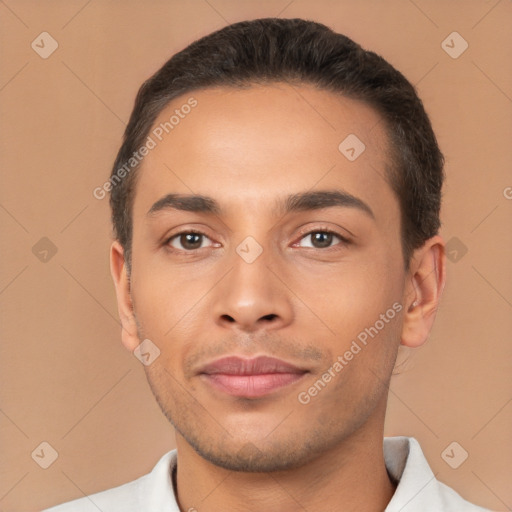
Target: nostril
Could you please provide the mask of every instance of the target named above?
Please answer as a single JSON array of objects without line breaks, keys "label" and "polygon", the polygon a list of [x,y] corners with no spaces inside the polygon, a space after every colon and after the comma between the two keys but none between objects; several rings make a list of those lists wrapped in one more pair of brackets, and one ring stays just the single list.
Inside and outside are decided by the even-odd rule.
[{"label": "nostril", "polygon": [[264,316],[263,315],[262,319],[267,320],[272,320],[276,317],[278,316],[275,314],[269,314]]},{"label": "nostril", "polygon": [[222,319],[232,323],[232,322],[236,321],[230,316],[225,314],[221,316]]}]

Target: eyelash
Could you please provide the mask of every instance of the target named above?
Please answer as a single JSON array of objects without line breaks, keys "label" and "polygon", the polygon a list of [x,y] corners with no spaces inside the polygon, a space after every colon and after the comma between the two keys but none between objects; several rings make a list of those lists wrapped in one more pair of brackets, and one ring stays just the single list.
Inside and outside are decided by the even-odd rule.
[{"label": "eyelash", "polygon": [[[340,242],[325,248],[306,247],[306,249],[312,249],[327,252],[325,251],[336,250],[337,246],[349,245],[351,241],[337,232],[327,228],[320,228],[303,232],[302,231],[299,241],[294,243],[294,245],[306,237],[316,233],[320,233],[333,235],[338,238]],[[200,231],[194,230],[193,229],[179,232],[174,234],[166,240],[164,244],[170,251],[184,253],[192,254],[204,248],[185,250],[187,249],[177,249],[171,246],[170,245],[171,241],[183,235],[192,234],[199,235],[209,239],[208,235]]]},{"label": "eyelash", "polygon": [[312,247],[307,249],[312,249],[327,252],[325,251],[334,250],[339,246],[346,246],[350,244],[350,240],[344,236],[337,232],[331,229],[324,227],[320,227],[315,229],[306,231],[305,232],[301,232],[299,242],[304,238],[308,236],[316,233],[320,233],[333,235],[341,241],[339,243],[332,245],[326,248],[318,248]]}]

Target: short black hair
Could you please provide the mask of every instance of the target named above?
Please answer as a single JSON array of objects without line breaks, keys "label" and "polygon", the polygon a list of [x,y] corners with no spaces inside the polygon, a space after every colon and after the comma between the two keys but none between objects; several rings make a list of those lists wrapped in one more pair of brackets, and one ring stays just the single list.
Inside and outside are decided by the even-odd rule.
[{"label": "short black hair", "polygon": [[438,232],[440,225],[441,190],[444,177],[444,158],[438,146],[428,115],[412,84],[390,64],[376,53],[366,50],[346,36],[335,32],[323,24],[301,19],[266,18],[240,22],[225,27],[194,42],[168,60],[153,76],[143,83],[136,97],[134,108],[124,134],[124,139],[112,169],[110,198],[114,235],[123,247],[127,264],[130,270],[133,221],[132,214],[138,165],[121,180],[118,172],[145,142],[159,114],[173,99],[196,90],[221,86],[245,88],[255,84],[269,84],[279,82],[294,84],[309,84],[323,90],[361,101],[374,108],[382,117],[391,145],[390,165],[386,177],[398,199],[401,211],[401,235],[404,261],[407,268],[413,251]]}]

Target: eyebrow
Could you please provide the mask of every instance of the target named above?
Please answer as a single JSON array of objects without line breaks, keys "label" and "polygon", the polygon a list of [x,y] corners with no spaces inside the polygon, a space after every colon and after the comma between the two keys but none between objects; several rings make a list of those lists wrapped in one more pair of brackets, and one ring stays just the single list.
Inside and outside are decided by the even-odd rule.
[{"label": "eyebrow", "polygon": [[[373,211],[363,200],[346,192],[339,190],[325,190],[323,191],[310,191],[292,194],[276,202],[274,213],[277,215],[304,211],[315,210],[332,207],[355,208],[366,214],[373,219],[375,218]],[[154,203],[146,215],[151,216],[159,212],[171,209],[215,215],[222,215],[222,210],[218,202],[214,199],[210,197],[202,195],[168,194]]]}]

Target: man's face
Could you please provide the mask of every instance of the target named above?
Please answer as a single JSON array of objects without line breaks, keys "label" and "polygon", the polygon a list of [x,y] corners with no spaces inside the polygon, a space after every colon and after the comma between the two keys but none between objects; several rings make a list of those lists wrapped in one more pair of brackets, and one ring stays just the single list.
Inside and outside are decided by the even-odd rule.
[{"label": "man's face", "polygon": [[[390,161],[386,135],[378,113],[364,104],[307,86],[276,85],[241,90],[225,88],[202,90],[176,100],[162,112],[154,126],[166,121],[192,95],[198,103],[147,155],[140,170],[134,203],[131,286],[130,291],[140,339],[150,339],[162,353],[145,371],[160,406],[179,433],[204,458],[232,470],[265,471],[294,467],[334,447],[369,425],[382,425],[389,379],[400,340],[406,274],[401,249],[399,204],[384,176]],[[218,212],[182,210],[160,201],[169,194],[206,196],[217,204]],[[294,367],[267,367],[230,361],[214,366],[228,356],[249,360],[260,356],[274,357]],[[340,193],[341,200],[328,202],[318,209],[318,194],[287,207],[287,197],[318,192]],[[360,149],[351,138],[347,148],[337,146],[352,133],[365,144],[365,150],[351,162]]]}]

